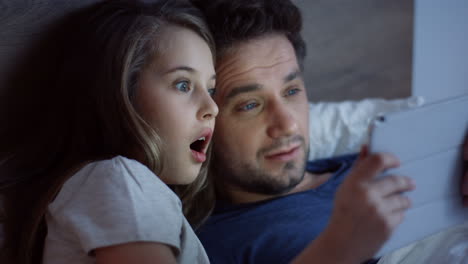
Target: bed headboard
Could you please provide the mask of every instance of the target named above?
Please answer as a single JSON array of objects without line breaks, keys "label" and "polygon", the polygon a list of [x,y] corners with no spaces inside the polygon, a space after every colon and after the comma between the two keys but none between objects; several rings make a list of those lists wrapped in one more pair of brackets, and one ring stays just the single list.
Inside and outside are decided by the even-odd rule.
[{"label": "bed headboard", "polygon": [[51,26],[72,10],[85,6],[99,0],[31,0],[27,1],[23,0],[0,0],[0,83],[3,91],[4,82],[8,75],[24,57],[37,43],[44,33],[49,30]]},{"label": "bed headboard", "polygon": [[[335,101],[357,99],[368,97],[399,98],[411,95],[411,75],[413,20],[413,0],[395,0],[389,1],[357,0],[353,1],[335,0],[320,1],[292,0],[302,9],[304,21],[304,35],[308,48],[305,77],[310,101],[324,100]],[[50,27],[66,14],[76,9],[101,0],[0,0],[0,95],[7,85],[5,81],[12,70],[22,63],[21,69],[24,79],[37,68],[34,63],[24,62],[27,53]]]}]

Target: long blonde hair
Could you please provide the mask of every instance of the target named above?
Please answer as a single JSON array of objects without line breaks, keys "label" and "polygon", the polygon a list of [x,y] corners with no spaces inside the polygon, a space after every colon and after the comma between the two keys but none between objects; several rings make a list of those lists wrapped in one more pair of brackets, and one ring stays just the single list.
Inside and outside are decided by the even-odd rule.
[{"label": "long blonde hair", "polygon": [[[214,54],[214,42],[200,12],[186,1],[167,0],[149,4],[132,1],[113,1],[101,2],[64,18],[24,60],[24,64],[19,64],[18,70],[12,73],[9,82],[9,90],[3,98],[0,121],[10,124],[0,128],[0,189],[4,205],[5,251],[11,263],[40,263],[46,229],[44,217],[47,207],[57,194],[64,183],[73,173],[88,162],[110,158],[119,155],[139,160],[157,174],[161,171],[161,138],[136,111],[133,102],[141,71],[145,68],[157,52],[158,34],[165,25],[173,24],[192,29],[206,41]],[[190,186],[174,188],[184,202],[186,216],[195,227],[204,218],[211,208],[210,202],[202,207],[192,206],[193,199],[200,190],[206,187],[206,164],[198,177]],[[34,60],[35,72],[26,71],[20,67],[28,66],[29,60]]]}]

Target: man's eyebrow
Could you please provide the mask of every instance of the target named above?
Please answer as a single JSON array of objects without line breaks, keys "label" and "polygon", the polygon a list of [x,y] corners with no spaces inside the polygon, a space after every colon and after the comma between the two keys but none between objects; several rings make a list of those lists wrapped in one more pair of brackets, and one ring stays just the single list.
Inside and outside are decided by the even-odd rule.
[{"label": "man's eyebrow", "polygon": [[257,84],[248,84],[246,85],[240,86],[232,89],[226,97],[226,100],[228,100],[240,94],[259,90],[263,87],[261,85]]},{"label": "man's eyebrow", "polygon": [[283,79],[285,84],[300,77],[301,77],[301,72],[298,70],[296,70],[290,73]]}]

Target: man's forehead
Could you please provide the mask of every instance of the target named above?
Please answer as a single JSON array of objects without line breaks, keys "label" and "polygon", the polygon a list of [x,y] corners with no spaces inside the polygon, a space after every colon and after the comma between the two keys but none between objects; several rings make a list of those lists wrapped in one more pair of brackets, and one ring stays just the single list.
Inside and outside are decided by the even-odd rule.
[{"label": "man's forehead", "polygon": [[221,71],[223,67],[234,64],[242,69],[252,67],[266,67],[278,61],[291,60],[297,60],[295,54],[294,49],[290,41],[282,34],[270,34],[243,42],[238,43],[229,49],[218,61],[218,66]]},{"label": "man's forehead", "polygon": [[291,76],[299,74],[299,68],[294,49],[291,43],[284,35],[276,34],[269,35],[245,42],[237,44],[222,56],[217,63],[217,91],[221,97],[225,97],[234,87],[239,86],[251,85],[263,83],[274,79],[280,81]]}]

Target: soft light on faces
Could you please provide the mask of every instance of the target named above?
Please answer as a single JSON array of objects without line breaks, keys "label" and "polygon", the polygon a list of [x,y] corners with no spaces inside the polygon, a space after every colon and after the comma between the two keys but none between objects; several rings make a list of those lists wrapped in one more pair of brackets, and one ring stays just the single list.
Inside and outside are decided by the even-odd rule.
[{"label": "soft light on faces", "polygon": [[217,166],[217,179],[228,189],[269,195],[285,193],[293,188],[302,181],[308,149],[308,102],[300,70],[293,47],[286,37],[278,34],[265,36],[248,42],[240,43],[218,60],[217,73],[217,92],[215,99],[221,110],[218,116],[214,140],[215,166]]},{"label": "soft light on faces", "polygon": [[212,98],[215,85],[215,73],[212,54],[206,42],[194,32],[185,28],[169,25],[158,35],[156,53],[158,53],[148,67],[142,72],[136,96],[136,107],[143,117],[162,139],[163,170],[158,176],[167,184],[187,184],[192,182],[198,174],[202,164],[205,160],[207,148],[210,141],[218,108]]}]

